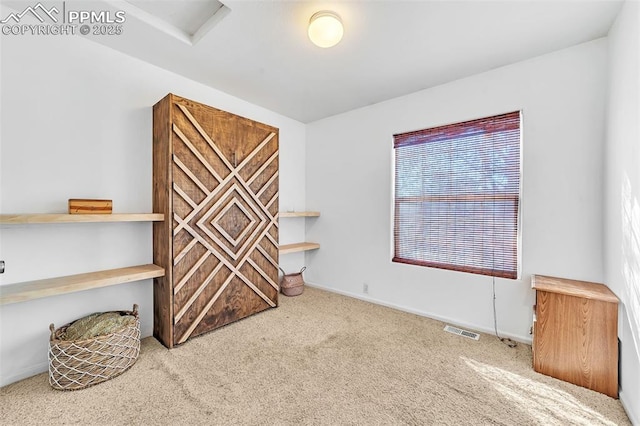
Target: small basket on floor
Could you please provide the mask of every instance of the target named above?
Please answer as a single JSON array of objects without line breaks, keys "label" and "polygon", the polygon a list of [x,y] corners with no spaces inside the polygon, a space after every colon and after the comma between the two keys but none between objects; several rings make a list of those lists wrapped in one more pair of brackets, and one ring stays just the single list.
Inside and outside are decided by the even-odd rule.
[{"label": "small basket on floor", "polygon": [[[136,362],[140,349],[140,324],[138,312],[138,305],[134,303],[132,311],[121,311],[109,312],[104,314],[113,314],[116,318],[127,316],[123,321],[115,321],[119,325],[112,329],[100,330],[101,325],[88,325],[81,322],[101,314],[94,314],[68,324],[56,330],[53,324],[50,325],[51,334],[49,345],[49,383],[54,389],[63,390],[76,390],[100,383],[117,376],[127,370]],[[97,331],[101,334],[88,338],[82,338],[74,340],[67,337],[67,332],[73,324],[85,326],[85,334]],[[113,323],[102,323],[109,326]]]},{"label": "small basket on floor", "polygon": [[303,293],[304,287],[304,280],[302,274],[307,267],[303,267],[300,271],[296,273],[286,274],[282,268],[278,268],[284,273],[280,282],[280,289],[283,294],[287,296],[297,296]]}]

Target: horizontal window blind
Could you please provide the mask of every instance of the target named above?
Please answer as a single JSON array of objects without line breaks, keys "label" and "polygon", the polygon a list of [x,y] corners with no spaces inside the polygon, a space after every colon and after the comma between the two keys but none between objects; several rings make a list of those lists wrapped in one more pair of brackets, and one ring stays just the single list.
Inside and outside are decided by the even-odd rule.
[{"label": "horizontal window blind", "polygon": [[520,127],[521,115],[519,111],[506,114],[422,130],[394,135],[395,169],[394,262],[399,262],[515,279],[518,272],[518,240],[520,189]]}]

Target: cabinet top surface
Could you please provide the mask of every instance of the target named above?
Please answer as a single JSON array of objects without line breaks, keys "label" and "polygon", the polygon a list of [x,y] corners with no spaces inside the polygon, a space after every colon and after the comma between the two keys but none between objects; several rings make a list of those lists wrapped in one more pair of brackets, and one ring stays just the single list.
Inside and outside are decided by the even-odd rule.
[{"label": "cabinet top surface", "polygon": [[538,275],[532,275],[532,288],[543,291],[562,294],[590,299],[598,300],[607,302],[618,303],[619,301],[615,294],[609,288],[602,284],[590,282],[575,280],[553,277]]},{"label": "cabinet top surface", "polygon": [[235,114],[192,100],[170,93],[155,104],[154,107],[166,102],[170,104],[181,105],[193,109],[202,109],[212,114],[224,116],[228,119],[238,120],[246,122],[250,126],[256,126],[264,128],[266,130],[278,133],[279,129],[276,127]]}]

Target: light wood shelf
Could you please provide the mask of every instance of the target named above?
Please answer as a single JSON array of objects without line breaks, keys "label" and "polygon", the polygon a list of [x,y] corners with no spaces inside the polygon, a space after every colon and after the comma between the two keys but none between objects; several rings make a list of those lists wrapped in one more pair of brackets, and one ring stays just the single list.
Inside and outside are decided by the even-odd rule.
[{"label": "light wood shelf", "polygon": [[279,217],[318,217],[320,216],[320,212],[314,211],[301,211],[299,212],[279,212]]},{"label": "light wood shelf", "polygon": [[0,286],[0,305],[15,303],[62,294],[109,286],[123,283],[144,280],[164,276],[164,269],[154,264],[142,265],[73,275],[39,280],[11,284]]},{"label": "light wood shelf", "polygon": [[311,242],[303,242],[301,243],[297,243],[281,245],[279,247],[279,254],[285,254],[304,251],[312,250],[320,248],[320,244]]},{"label": "light wood shelf", "polygon": [[151,221],[164,221],[164,215],[161,213],[128,213],[126,214],[4,214],[0,215],[0,224],[32,224],[55,223],[69,223],[92,222],[128,222]]},{"label": "light wood shelf", "polygon": [[[310,242],[303,242],[301,243],[297,243],[281,245],[279,247],[279,254],[285,254],[304,251],[319,249],[321,244]],[[279,217],[319,217],[321,212],[315,211],[299,211],[297,212],[279,212]]]}]

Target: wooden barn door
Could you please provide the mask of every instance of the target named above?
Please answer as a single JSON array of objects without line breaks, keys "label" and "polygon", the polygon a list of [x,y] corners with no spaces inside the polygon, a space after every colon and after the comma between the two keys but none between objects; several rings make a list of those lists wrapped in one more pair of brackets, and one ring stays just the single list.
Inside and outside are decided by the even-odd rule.
[{"label": "wooden barn door", "polygon": [[171,95],[171,167],[172,240],[173,344],[180,344],[190,338],[277,305],[278,281],[278,130],[266,125]]}]

